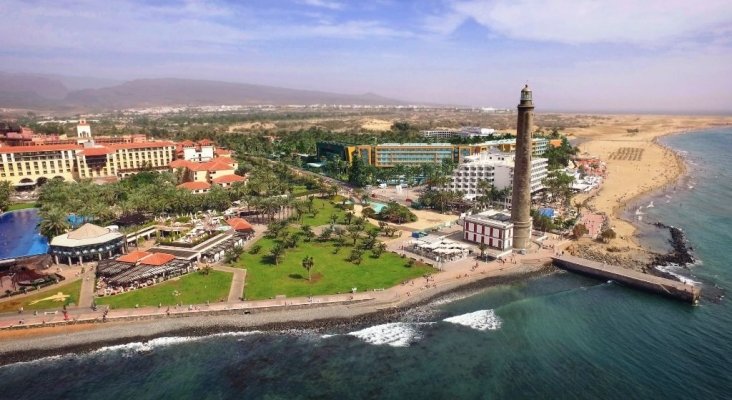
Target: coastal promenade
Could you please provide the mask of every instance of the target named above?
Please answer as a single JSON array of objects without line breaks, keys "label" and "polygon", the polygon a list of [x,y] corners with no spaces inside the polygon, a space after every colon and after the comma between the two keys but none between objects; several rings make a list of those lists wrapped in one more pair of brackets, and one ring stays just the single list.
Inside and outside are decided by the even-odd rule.
[{"label": "coastal promenade", "polygon": [[[469,258],[440,265],[442,270],[428,277],[412,279],[394,287],[365,292],[293,298],[282,298],[248,301],[229,301],[218,303],[191,305],[183,305],[176,307],[152,307],[108,310],[104,307],[99,307],[96,312],[87,307],[69,308],[65,317],[61,311],[39,312],[35,314],[29,312],[0,315],[0,330],[52,326],[64,326],[85,323],[97,323],[102,326],[101,322],[130,321],[228,313],[241,314],[271,312],[304,308],[321,310],[307,313],[311,319],[328,318],[332,316],[325,306],[347,305],[349,316],[366,314],[388,308],[403,307],[484,279],[523,275],[533,273],[546,268],[556,250],[548,248],[534,250],[525,255],[517,255],[503,262],[496,261],[484,262]],[[569,243],[557,241],[555,249]],[[418,257],[414,254],[396,251],[410,257]],[[398,243],[392,243],[390,247],[396,247]]]}]

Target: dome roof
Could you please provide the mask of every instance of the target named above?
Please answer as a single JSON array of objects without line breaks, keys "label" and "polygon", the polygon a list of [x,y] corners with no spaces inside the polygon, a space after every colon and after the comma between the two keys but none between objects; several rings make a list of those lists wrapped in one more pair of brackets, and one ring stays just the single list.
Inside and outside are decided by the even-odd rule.
[{"label": "dome roof", "polygon": [[522,92],[531,92],[531,88],[530,90],[527,83],[522,90]]}]

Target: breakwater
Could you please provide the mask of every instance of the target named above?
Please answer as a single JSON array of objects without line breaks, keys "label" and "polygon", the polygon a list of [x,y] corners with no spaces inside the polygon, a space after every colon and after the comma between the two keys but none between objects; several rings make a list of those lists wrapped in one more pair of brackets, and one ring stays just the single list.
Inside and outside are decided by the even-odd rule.
[{"label": "breakwater", "polygon": [[677,281],[614,266],[572,256],[559,256],[553,257],[553,261],[556,266],[571,271],[602,279],[611,280],[636,288],[693,303],[698,302],[701,292],[699,287]]}]

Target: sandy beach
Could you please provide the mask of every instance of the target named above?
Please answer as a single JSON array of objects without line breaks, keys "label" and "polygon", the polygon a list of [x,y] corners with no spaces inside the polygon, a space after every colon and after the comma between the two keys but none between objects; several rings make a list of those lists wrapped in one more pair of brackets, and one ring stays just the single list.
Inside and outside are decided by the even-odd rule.
[{"label": "sandy beach", "polygon": [[[569,128],[564,132],[579,142],[580,153],[599,157],[607,164],[608,176],[599,191],[591,196],[583,193],[574,199],[575,204],[587,200],[587,206],[598,212],[605,213],[610,219],[610,225],[616,229],[617,237],[610,245],[642,251],[634,236],[636,230],[630,221],[623,219],[621,214],[632,200],[670,185],[674,185],[686,171],[685,163],[679,155],[659,144],[656,139],[666,135],[683,133],[712,127],[732,124],[732,117],[700,116],[617,115],[584,117],[589,126],[581,128]],[[634,154],[634,157],[617,157],[622,152]]]}]

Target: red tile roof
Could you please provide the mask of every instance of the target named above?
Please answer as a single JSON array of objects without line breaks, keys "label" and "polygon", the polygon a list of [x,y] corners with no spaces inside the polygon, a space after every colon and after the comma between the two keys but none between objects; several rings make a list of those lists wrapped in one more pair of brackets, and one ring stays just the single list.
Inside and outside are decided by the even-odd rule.
[{"label": "red tile roof", "polygon": [[195,143],[189,140],[185,140],[179,143],[179,144],[184,147],[191,147],[195,146]]},{"label": "red tile roof", "polygon": [[151,255],[153,254],[148,252],[142,251],[134,251],[117,258],[117,261],[131,263],[135,263],[142,259]]},{"label": "red tile roof", "polygon": [[185,183],[177,185],[178,188],[181,188],[193,191],[193,190],[197,190],[210,189],[210,184],[206,182],[185,182]]},{"label": "red tile roof", "polygon": [[204,139],[197,142],[199,143],[197,144],[202,145],[212,145],[215,143],[208,139]]},{"label": "red tile roof", "polygon": [[109,144],[108,146],[116,150],[119,149],[127,149],[150,148],[167,147],[171,146],[175,146],[175,143],[168,141],[146,141],[148,142],[132,143],[127,143]]},{"label": "red tile roof", "polygon": [[227,221],[227,222],[234,230],[239,231],[248,231],[253,230],[253,228],[250,223],[248,223],[245,219],[241,218],[232,218]]},{"label": "red tile roof", "polygon": [[218,158],[211,161],[205,162],[190,162],[188,168],[195,171],[213,171],[232,170],[234,169],[231,164],[234,160],[226,159],[222,159]]},{"label": "red tile roof", "polygon": [[107,147],[101,146],[97,147],[94,147],[84,148],[83,153],[86,156],[98,156],[105,155],[109,154],[113,152],[113,150]]},{"label": "red tile roof", "polygon": [[144,258],[139,263],[143,265],[158,266],[163,265],[175,259],[175,256],[167,253],[154,253],[149,256]]},{"label": "red tile roof", "polygon": [[59,144],[55,145],[45,145],[23,146],[14,146],[0,147],[0,153],[16,153],[56,151],[76,150],[81,149],[81,146],[76,144]]},{"label": "red tile roof", "polygon": [[189,166],[189,162],[185,160],[178,159],[171,162],[169,165],[172,168],[186,168]]},{"label": "red tile roof", "polygon": [[238,175],[233,174],[231,175],[226,175],[215,178],[211,182],[219,184],[224,183],[229,183],[245,181],[246,180],[245,178]]}]

